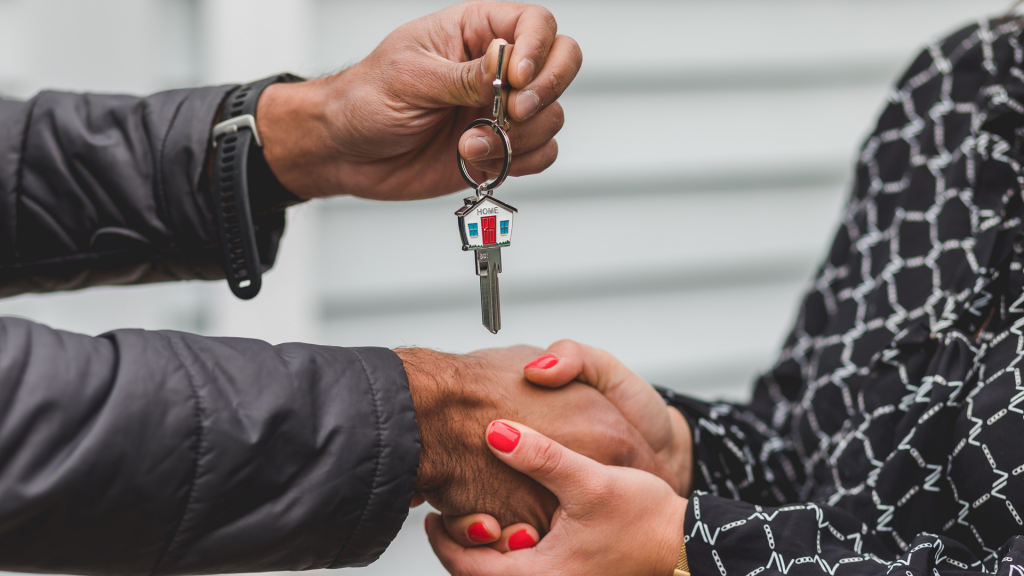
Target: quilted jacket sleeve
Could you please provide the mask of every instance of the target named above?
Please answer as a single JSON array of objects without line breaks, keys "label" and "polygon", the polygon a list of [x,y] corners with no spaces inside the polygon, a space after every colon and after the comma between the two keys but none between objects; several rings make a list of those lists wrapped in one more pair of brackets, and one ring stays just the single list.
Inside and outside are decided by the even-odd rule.
[{"label": "quilted jacket sleeve", "polygon": [[408,513],[419,457],[419,434],[402,362],[391,350],[287,344],[276,346],[249,339],[207,338],[182,333],[121,330],[93,337],[58,331],[20,319],[0,318],[0,569],[23,572],[120,575],[191,574],[293,570],[364,565],[376,559],[395,536]]},{"label": "quilted jacket sleeve", "polygon": [[[207,196],[206,171],[210,130],[222,101],[231,86],[168,91],[145,97],[42,92],[25,103],[0,99],[0,297],[26,292],[44,292],[107,284],[128,284],[183,279],[223,279],[216,230]],[[256,216],[257,242],[264,267],[273,263],[284,225],[283,211]]]}]

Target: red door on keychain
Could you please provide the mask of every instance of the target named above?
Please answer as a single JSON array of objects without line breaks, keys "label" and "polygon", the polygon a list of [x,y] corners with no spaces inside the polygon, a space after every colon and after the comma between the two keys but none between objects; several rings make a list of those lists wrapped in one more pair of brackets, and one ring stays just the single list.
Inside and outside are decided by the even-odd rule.
[{"label": "red door on keychain", "polygon": [[481,218],[482,236],[482,241],[484,245],[496,244],[496,216],[487,216]]}]

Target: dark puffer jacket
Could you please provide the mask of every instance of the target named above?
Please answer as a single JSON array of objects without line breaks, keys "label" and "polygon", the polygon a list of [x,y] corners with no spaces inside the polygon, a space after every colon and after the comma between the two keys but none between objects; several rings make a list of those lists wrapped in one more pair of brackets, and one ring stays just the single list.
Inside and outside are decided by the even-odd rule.
[{"label": "dark puffer jacket", "polygon": [[[419,434],[402,362],[391,350],[289,344],[274,346],[255,340],[201,337],[182,333],[121,330],[94,337],[63,332],[20,319],[0,318],[0,569],[65,573],[148,574],[289,570],[364,565],[376,559],[398,531],[407,514],[419,458]],[[210,127],[229,86],[165,92],[144,98],[44,92],[27,102],[0,101],[0,295],[169,280],[223,277],[204,182]],[[255,216],[261,261],[272,264],[284,223],[283,212]]]}]

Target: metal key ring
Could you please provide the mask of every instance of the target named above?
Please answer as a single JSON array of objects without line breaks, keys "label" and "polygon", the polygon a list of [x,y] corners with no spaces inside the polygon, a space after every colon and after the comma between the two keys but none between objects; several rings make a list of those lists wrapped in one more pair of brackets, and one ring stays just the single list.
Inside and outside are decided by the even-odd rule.
[{"label": "metal key ring", "polygon": [[510,142],[507,134],[503,128],[494,120],[481,118],[473,121],[467,126],[464,132],[478,126],[489,126],[495,133],[500,135],[504,149],[504,160],[502,170],[494,180],[488,183],[481,184],[474,181],[468,171],[464,159],[457,150],[459,169],[464,180],[474,189],[478,192],[486,192],[491,195],[492,191],[502,184],[509,174],[511,166],[512,155]]}]

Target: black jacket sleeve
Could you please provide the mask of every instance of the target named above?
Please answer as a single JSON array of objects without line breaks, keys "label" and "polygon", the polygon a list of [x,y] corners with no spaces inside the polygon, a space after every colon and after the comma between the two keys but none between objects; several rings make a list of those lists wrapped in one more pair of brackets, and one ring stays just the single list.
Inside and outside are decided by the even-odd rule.
[{"label": "black jacket sleeve", "polygon": [[93,337],[58,331],[20,319],[0,318],[0,569],[31,572],[117,574],[187,574],[309,569],[364,565],[376,559],[394,537],[408,513],[418,463],[419,433],[402,361],[391,350],[287,344],[273,346],[256,340],[201,337],[182,333],[121,330]]},{"label": "black jacket sleeve", "polygon": [[[221,103],[232,86],[166,91],[146,97],[43,92],[26,102],[0,100],[0,297],[26,292],[44,292],[107,284],[127,284],[182,279],[223,279],[216,229],[209,203],[206,173],[211,128]],[[283,211],[254,216],[261,263],[272,266],[284,225]]]}]

